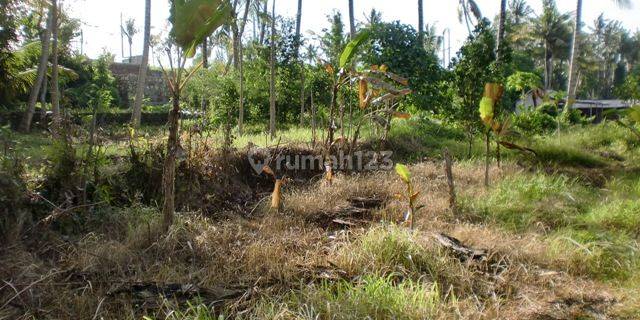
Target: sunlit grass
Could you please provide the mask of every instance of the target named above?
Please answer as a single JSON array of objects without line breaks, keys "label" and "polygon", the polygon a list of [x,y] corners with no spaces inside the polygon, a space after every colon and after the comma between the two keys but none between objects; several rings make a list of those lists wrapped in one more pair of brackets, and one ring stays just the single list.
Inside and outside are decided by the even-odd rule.
[{"label": "sunlit grass", "polygon": [[474,214],[478,214],[484,219],[501,225],[508,229],[522,231],[536,227],[558,227],[565,226],[574,222],[576,218],[586,210],[592,191],[581,185],[576,181],[564,176],[558,175],[551,176],[544,174],[521,174],[508,177],[496,184],[485,197],[465,199],[465,203]]},{"label": "sunlit grass", "polygon": [[370,275],[365,275],[359,281],[353,282],[342,281],[334,282],[327,282],[317,285],[308,286],[297,292],[293,292],[286,296],[281,301],[267,300],[261,302],[256,308],[255,319],[400,319],[421,319],[430,318],[439,311],[442,306],[438,284],[407,280],[397,283],[390,277],[382,277]]}]

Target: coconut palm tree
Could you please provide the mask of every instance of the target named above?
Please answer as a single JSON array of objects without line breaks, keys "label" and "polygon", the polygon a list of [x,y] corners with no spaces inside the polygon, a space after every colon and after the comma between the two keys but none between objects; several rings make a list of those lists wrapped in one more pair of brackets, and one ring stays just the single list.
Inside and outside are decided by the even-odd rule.
[{"label": "coconut palm tree", "polygon": [[505,25],[507,4],[506,0],[501,0],[500,10],[499,17],[499,23],[497,40],[496,53],[496,61],[500,64],[502,56],[502,51],[504,43]]},{"label": "coconut palm tree", "polygon": [[132,116],[132,126],[137,129],[140,126],[141,116],[142,101],[144,97],[144,91],[146,79],[149,54],[150,40],[150,33],[151,25],[150,27],[151,11],[151,0],[145,0],[145,18],[143,48],[143,53],[138,75],[138,80]]},{"label": "coconut palm tree", "polygon": [[53,18],[52,31],[52,47],[51,45],[52,58],[51,92],[50,92],[54,124],[58,123],[60,119],[60,111],[59,98],[60,94],[59,87],[59,81],[58,50],[59,18],[59,4],[57,0],[52,0],[52,14]]},{"label": "coconut palm tree", "polygon": [[132,61],[132,48],[133,38],[135,34],[137,34],[138,31],[135,26],[135,19],[131,18],[126,21],[122,31],[125,35],[127,38],[129,46],[129,63],[133,62]]},{"label": "coconut palm tree", "polygon": [[239,90],[239,98],[238,105],[239,103],[238,131],[239,135],[243,135],[244,109],[244,81],[243,44],[242,39],[246,25],[248,17],[249,12],[251,7],[251,0],[246,0],[243,16],[239,29],[236,43],[237,47],[238,57],[238,64]]},{"label": "coconut palm tree", "polygon": [[301,59],[299,49],[301,45],[301,39],[302,5],[302,0],[298,0],[298,3],[296,19],[296,37],[295,35],[296,43],[296,56],[298,57],[301,69],[301,79],[300,102],[300,126],[303,126],[304,122],[305,102],[305,74],[304,61]]},{"label": "coconut palm tree", "polygon": [[[50,43],[53,25],[53,17],[54,9],[52,4],[49,10],[47,24],[42,37],[40,59],[38,65],[36,82],[35,82],[29,95],[28,104],[19,129],[24,132],[30,131],[33,115],[35,111],[35,107],[38,97],[38,95],[41,91],[46,92],[46,73],[48,64]],[[42,108],[44,108],[43,104]]]},{"label": "coconut palm tree", "polygon": [[[568,94],[566,108],[565,110],[569,110],[575,99],[575,95],[577,87],[576,84],[576,60],[579,53],[579,39],[582,16],[582,0],[577,0],[574,24],[573,35],[570,58],[569,73],[569,77],[567,91]],[[613,0],[614,3],[620,7],[625,8],[631,8],[631,0]]]},{"label": "coconut palm tree", "polygon": [[275,49],[276,31],[275,22],[276,18],[275,13],[275,0],[272,0],[271,32],[270,55],[270,105],[269,112],[270,116],[269,125],[269,132],[271,139],[274,139],[276,134],[276,101],[275,82],[276,78],[275,61]]},{"label": "coconut palm tree", "polygon": [[551,89],[553,72],[553,59],[566,47],[570,33],[569,27],[570,17],[570,13],[560,13],[554,0],[543,0],[543,10],[542,14],[534,19],[530,32],[530,36],[537,40],[542,42],[542,46],[544,49],[544,81],[545,89]]},{"label": "coconut palm tree", "polygon": [[472,26],[475,26],[478,22],[483,17],[479,7],[474,0],[459,0],[458,11],[458,19],[460,23],[465,22],[468,30],[469,34],[472,34]]},{"label": "coconut palm tree", "polygon": [[418,34],[419,42],[422,46],[424,43],[424,23],[423,4],[423,0],[418,0]]},{"label": "coconut palm tree", "polygon": [[533,13],[533,9],[527,4],[526,0],[512,0],[509,2],[508,9],[510,19],[509,21],[514,25],[519,25],[523,23]]},{"label": "coconut palm tree", "polygon": [[354,0],[350,0],[348,1],[349,7],[349,13],[350,39],[353,40],[356,34],[355,19],[354,4]]}]

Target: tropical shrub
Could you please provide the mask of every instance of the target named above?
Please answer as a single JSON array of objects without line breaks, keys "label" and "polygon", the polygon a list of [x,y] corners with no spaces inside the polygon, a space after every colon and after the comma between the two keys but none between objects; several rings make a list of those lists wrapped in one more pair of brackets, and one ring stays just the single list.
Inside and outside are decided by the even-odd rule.
[{"label": "tropical shrub", "polygon": [[520,132],[526,134],[543,134],[555,130],[557,127],[557,122],[555,118],[541,109],[534,109],[530,110],[523,110],[517,113],[512,116],[512,123],[515,129]]}]

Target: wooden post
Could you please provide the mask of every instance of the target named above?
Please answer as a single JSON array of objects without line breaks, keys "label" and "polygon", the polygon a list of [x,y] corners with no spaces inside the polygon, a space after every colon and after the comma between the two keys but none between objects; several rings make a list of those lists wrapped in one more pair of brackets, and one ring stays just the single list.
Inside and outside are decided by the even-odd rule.
[{"label": "wooden post", "polygon": [[458,213],[457,202],[456,197],[454,181],[452,170],[452,160],[450,155],[448,149],[445,148],[443,152],[444,162],[445,168],[445,172],[447,180],[449,196],[449,207],[456,216]]}]

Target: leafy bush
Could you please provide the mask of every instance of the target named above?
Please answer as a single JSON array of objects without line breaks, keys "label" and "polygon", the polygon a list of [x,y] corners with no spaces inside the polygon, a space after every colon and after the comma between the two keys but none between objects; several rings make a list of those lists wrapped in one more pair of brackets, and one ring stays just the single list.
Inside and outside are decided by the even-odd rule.
[{"label": "leafy bush", "polygon": [[540,135],[555,130],[557,127],[557,122],[555,118],[546,112],[543,111],[543,107],[532,110],[525,110],[512,116],[512,125],[520,132],[527,135]]},{"label": "leafy bush", "polygon": [[68,62],[78,74],[79,78],[75,81],[69,84],[70,88],[64,92],[69,99],[68,104],[73,107],[90,108],[96,103],[103,107],[111,107],[120,103],[120,99],[115,79],[110,71],[109,66],[113,61],[113,57],[105,54],[100,56],[99,58],[91,62],[84,56],[79,56],[75,57]]},{"label": "leafy bush", "polygon": [[545,140],[537,143],[537,145],[533,148],[536,150],[537,154],[535,161],[543,165],[547,166],[555,164],[558,165],[571,167],[594,168],[603,167],[607,165],[605,161],[592,153],[575,147],[556,143],[552,141]]}]

